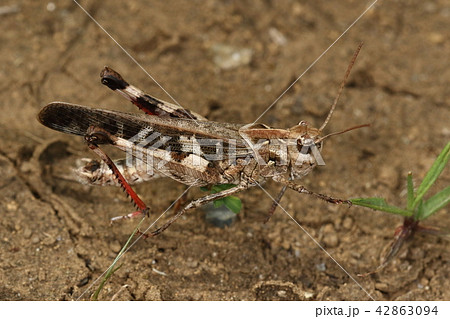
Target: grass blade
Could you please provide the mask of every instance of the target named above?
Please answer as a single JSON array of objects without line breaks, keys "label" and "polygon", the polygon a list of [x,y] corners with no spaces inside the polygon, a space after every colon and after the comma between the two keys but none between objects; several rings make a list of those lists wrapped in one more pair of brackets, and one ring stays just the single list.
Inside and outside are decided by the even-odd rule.
[{"label": "grass blade", "polygon": [[116,257],[103,278],[102,281],[97,289],[92,296],[91,299],[95,301],[97,300],[100,293],[107,281],[122,265],[115,267],[116,264],[122,256],[128,247],[132,239],[138,230],[140,226],[145,219],[145,216],[139,223],[130,236],[125,244],[117,255]]},{"label": "grass blade", "polygon": [[365,207],[371,208],[377,210],[386,212],[400,215],[408,217],[414,214],[410,211],[393,206],[387,204],[384,198],[357,198],[355,199],[351,199],[352,204]]},{"label": "grass blade", "polygon": [[414,197],[414,188],[413,183],[412,172],[409,172],[407,178],[407,210],[411,211],[413,209]]},{"label": "grass blade", "polygon": [[440,209],[444,207],[450,203],[450,186],[447,187],[433,196],[423,203],[423,212],[420,217],[420,219],[425,219]]},{"label": "grass blade", "polygon": [[417,191],[417,195],[415,199],[412,208],[416,208],[419,203],[429,189],[434,183],[445,167],[450,158],[450,141],[444,148],[435,161],[423,180]]}]

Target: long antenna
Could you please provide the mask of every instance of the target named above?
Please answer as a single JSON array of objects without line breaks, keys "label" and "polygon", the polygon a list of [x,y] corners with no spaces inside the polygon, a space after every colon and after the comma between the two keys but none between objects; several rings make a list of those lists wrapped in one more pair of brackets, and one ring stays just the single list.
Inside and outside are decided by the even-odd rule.
[{"label": "long antenna", "polygon": [[347,80],[351,70],[360,51],[363,45],[362,41],[358,46],[347,69],[346,73],[342,82],[341,83],[338,93],[333,103],[326,119],[322,125],[319,129],[319,131],[322,131],[328,123],[334,111],[336,106]]},{"label": "long antenna", "polygon": [[372,124],[361,124],[363,125],[358,125],[341,131],[328,134],[314,141],[316,144],[331,136],[338,135],[345,133],[349,131],[365,127],[368,127]]}]

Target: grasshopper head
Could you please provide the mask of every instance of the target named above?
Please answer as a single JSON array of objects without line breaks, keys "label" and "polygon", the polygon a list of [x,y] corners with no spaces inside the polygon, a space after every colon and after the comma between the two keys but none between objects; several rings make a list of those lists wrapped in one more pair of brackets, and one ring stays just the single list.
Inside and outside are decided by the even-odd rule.
[{"label": "grasshopper head", "polygon": [[289,151],[290,163],[294,177],[300,177],[307,174],[317,165],[325,165],[325,164],[320,153],[323,147],[323,140],[331,136],[342,134],[349,131],[370,126],[370,124],[364,124],[351,127],[341,131],[335,132],[322,136],[322,131],[313,127],[309,127],[307,122],[301,121],[299,124],[289,129],[289,138],[296,141],[295,146],[290,148]]},{"label": "grasshopper head", "polygon": [[316,128],[311,127],[306,121],[301,121],[299,124],[289,129],[290,134],[290,138],[297,139],[297,147],[299,150],[305,146],[311,146],[315,145],[319,148],[323,147],[322,146],[321,130]]},{"label": "grasshopper head", "polygon": [[308,174],[317,164],[322,165],[323,161],[320,155],[320,151],[322,147],[323,142],[321,138],[321,131],[316,128],[310,127],[308,123],[302,120],[299,124],[289,129],[289,139],[294,142],[288,146],[288,155],[292,174],[294,178],[299,178]]}]

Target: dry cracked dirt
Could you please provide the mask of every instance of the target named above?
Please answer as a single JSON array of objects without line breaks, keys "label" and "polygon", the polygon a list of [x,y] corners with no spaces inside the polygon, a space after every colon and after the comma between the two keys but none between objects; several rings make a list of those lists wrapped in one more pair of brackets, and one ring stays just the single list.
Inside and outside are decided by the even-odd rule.
[{"label": "dry cracked dirt", "polygon": [[[74,182],[71,174],[79,158],[93,157],[80,137],[55,132],[39,124],[35,115],[50,101],[60,101],[137,113],[135,107],[100,84],[99,73],[105,64],[119,71],[127,80],[158,98],[171,100],[104,31],[72,1],[41,1],[3,0],[0,12],[0,206],[0,300],[87,300],[99,284],[98,278],[108,267],[139,221],[135,220],[109,225],[109,218],[131,212],[133,208],[120,189],[111,187],[91,187]],[[381,273],[365,277],[356,276],[375,269],[402,218],[357,207],[335,206],[289,190],[280,204],[299,222],[299,226],[280,210],[264,225],[271,200],[261,189],[254,188],[240,194],[244,207],[234,224],[221,230],[205,222],[205,210],[192,211],[155,239],[139,240],[120,261],[121,267],[101,291],[100,300],[302,300],[430,300],[450,300],[450,275],[448,242],[436,237],[416,236]],[[378,1],[259,121],[278,128],[292,127],[303,119],[319,127],[326,116],[353,53],[360,41],[365,43],[326,133],[340,130],[369,122],[372,126],[327,139],[322,155],[326,163],[298,182],[313,190],[342,198],[381,196],[396,206],[405,203],[405,177],[410,170],[419,182],[450,137],[450,61],[449,6],[446,0]],[[172,95],[180,104],[216,122],[251,123],[370,5],[370,1],[145,1],[109,2],[79,1],[94,19]],[[152,218],[159,216],[186,187],[166,178],[134,187],[152,209]],[[450,227],[448,207],[433,216],[426,224]],[[447,167],[432,193],[450,184],[450,171]],[[270,181],[263,186],[274,196],[280,187]],[[194,189],[189,196],[190,200],[205,193]],[[318,242],[335,260],[331,258],[317,246]],[[121,153],[107,150],[116,159]]]}]

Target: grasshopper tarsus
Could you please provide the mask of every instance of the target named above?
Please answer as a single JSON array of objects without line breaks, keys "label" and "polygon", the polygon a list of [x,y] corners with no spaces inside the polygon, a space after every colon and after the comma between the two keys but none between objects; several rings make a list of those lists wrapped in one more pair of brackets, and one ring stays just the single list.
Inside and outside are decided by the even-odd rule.
[{"label": "grasshopper tarsus", "polygon": [[139,234],[142,238],[146,239],[148,238],[157,236],[165,230],[180,217],[187,211],[186,208],[184,208],[179,210],[178,210],[177,214],[174,216],[168,221],[163,225],[155,230],[149,233],[143,232],[139,230],[138,230],[137,234]]},{"label": "grasshopper tarsus", "polygon": [[143,210],[139,210],[126,215],[118,216],[114,217],[110,219],[110,224],[112,225],[114,222],[125,219],[131,219],[139,217],[143,215],[149,217],[150,213],[148,212],[150,212],[149,208],[147,208]]},{"label": "grasshopper tarsus", "polygon": [[351,201],[336,198],[326,195],[319,193],[314,192],[301,185],[285,179],[286,178],[280,177],[279,176],[274,178],[277,181],[289,188],[300,193],[301,193],[313,196],[320,199],[333,204],[340,204],[344,203],[351,204]]}]

